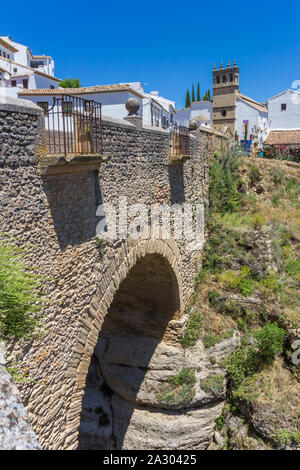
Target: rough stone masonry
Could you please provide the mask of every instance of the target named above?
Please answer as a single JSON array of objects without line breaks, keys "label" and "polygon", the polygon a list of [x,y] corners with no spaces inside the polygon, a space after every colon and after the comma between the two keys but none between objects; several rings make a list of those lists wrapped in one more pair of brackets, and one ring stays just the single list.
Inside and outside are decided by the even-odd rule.
[{"label": "rough stone masonry", "polygon": [[[46,277],[45,286],[49,302],[44,310],[42,337],[26,345],[21,342],[9,346],[10,357],[18,358],[31,380],[17,385],[32,425],[44,449],[109,448],[184,448],[203,449],[208,447],[224,396],[212,401],[199,390],[188,408],[170,409],[158,401],[154,391],[158,385],[185,367],[194,367],[198,377],[206,376],[213,367],[201,343],[187,353],[181,347],[179,341],[186,322],[185,308],[193,291],[194,279],[201,266],[201,251],[187,251],[184,240],[123,240],[96,242],[97,207],[104,202],[117,205],[119,196],[127,196],[128,204],[141,203],[157,203],[175,204],[207,202],[208,157],[211,147],[208,133],[192,132],[190,139],[191,157],[185,162],[170,166],[167,159],[169,140],[166,130],[139,129],[129,122],[106,119],[103,124],[104,159],[97,170],[89,157],[62,162],[46,156],[44,146],[44,117],[41,109],[29,101],[6,99],[0,102],[0,231],[16,236],[17,242],[26,247],[26,260]],[[225,355],[232,339],[218,347],[216,357]]]}]

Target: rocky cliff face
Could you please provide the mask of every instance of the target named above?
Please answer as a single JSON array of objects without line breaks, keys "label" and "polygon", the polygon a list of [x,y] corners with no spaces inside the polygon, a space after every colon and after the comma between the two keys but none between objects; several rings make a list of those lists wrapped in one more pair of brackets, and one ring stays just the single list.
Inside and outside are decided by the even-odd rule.
[{"label": "rocky cliff face", "polygon": [[17,389],[12,378],[5,368],[5,353],[4,344],[0,341],[0,450],[35,450],[42,449],[28,421],[27,414],[23,405]]},{"label": "rocky cliff face", "polygon": [[[187,351],[164,341],[159,342],[155,339],[142,337],[121,337],[113,336],[99,339],[89,371],[84,398],[79,443],[79,448],[93,448],[109,449],[113,448],[132,449],[206,449],[212,438],[216,420],[220,414],[224,404],[226,383],[223,369],[218,364],[239,345],[239,334],[233,337],[225,340],[206,351],[201,341]],[[178,376],[182,370],[192,371],[193,379],[189,390],[184,393],[180,387],[172,387],[172,378]],[[201,381],[217,374],[222,377],[222,383],[217,393],[201,389]],[[213,365],[209,358],[212,354],[216,360]]]}]

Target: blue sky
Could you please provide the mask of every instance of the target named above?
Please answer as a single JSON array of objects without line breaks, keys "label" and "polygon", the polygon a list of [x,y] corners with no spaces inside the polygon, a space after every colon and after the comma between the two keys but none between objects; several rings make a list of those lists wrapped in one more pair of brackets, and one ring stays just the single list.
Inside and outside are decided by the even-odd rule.
[{"label": "blue sky", "polygon": [[253,0],[249,2],[231,1],[198,2],[156,1],[146,2],[133,0],[129,2],[78,1],[44,2],[17,0],[1,4],[0,35],[10,35],[15,41],[28,45],[34,54],[49,54],[55,59],[55,75],[60,78],[79,78],[84,86],[132,81],[147,82],[146,91],[159,90],[162,95],[177,102],[177,108],[184,105],[186,89],[200,80],[201,96],[212,84],[212,64],[236,60],[240,70],[240,91],[260,102],[291,86],[292,82],[300,78],[300,1],[279,2]]}]

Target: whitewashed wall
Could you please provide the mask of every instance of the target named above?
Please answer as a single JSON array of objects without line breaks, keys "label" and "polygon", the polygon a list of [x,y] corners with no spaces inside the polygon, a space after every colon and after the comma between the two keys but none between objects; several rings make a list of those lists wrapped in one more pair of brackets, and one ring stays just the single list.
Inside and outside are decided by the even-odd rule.
[{"label": "whitewashed wall", "polygon": [[[300,129],[300,93],[290,90],[286,90],[285,92],[272,98],[268,102],[268,120],[270,129]],[[281,104],[286,104],[286,110],[284,111],[281,110]]]},{"label": "whitewashed wall", "polygon": [[184,109],[176,110],[175,120],[179,126],[180,125],[188,127],[189,125],[189,121],[200,115],[202,115],[209,119],[209,125],[212,126],[212,102],[206,101],[197,102],[191,103],[191,107]]},{"label": "whitewashed wall", "polygon": [[260,141],[265,139],[267,135],[268,122],[267,112],[265,113],[259,111],[242,101],[237,99],[236,104],[236,130],[240,141],[244,139],[243,123],[244,119],[249,121],[248,126],[248,139],[250,138],[250,134],[255,134],[255,127],[260,129],[259,135],[260,145],[262,142]]},{"label": "whitewashed wall", "polygon": [[[140,103],[140,107],[137,114],[141,116],[142,114],[142,100],[131,93],[127,92],[114,92],[110,93],[100,93],[76,95],[75,96],[88,100],[93,100],[102,104],[102,115],[122,119],[129,114],[125,106],[126,101],[131,97],[134,97],[138,99]],[[49,109],[52,105],[53,101],[53,96],[49,95],[36,95],[32,96],[22,96],[23,99],[27,99],[37,104],[39,102],[48,102]]]}]

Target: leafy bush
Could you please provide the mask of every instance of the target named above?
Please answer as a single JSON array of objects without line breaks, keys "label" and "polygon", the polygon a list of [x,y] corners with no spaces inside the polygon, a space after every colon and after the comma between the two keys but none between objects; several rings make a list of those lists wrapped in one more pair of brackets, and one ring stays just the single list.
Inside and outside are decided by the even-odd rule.
[{"label": "leafy bush", "polygon": [[183,385],[185,384],[194,385],[196,381],[195,377],[195,373],[193,369],[188,368],[184,368],[180,373],[172,377],[171,382],[172,383],[175,385]]},{"label": "leafy bush", "polygon": [[233,151],[228,151],[220,157],[216,153],[211,165],[209,173],[210,175],[209,194],[210,202],[210,206],[213,211],[223,214],[227,212],[234,212],[238,210],[240,206],[240,202],[242,198],[242,194],[238,191],[241,184],[241,180],[238,174],[238,169],[241,164],[241,150],[236,146]]},{"label": "leafy bush", "polygon": [[295,445],[299,445],[300,443],[300,429],[296,431],[294,431],[282,429],[283,430],[277,430],[272,436],[273,440],[275,441],[276,445],[280,446]]},{"label": "leafy bush", "polygon": [[196,382],[195,376],[195,372],[193,369],[185,368],[178,374],[172,377],[168,382],[161,385],[159,390],[157,394],[157,397],[160,401],[169,405],[186,405],[192,401],[195,395],[195,390],[194,386]]},{"label": "leafy bush", "polygon": [[227,330],[222,334],[218,335],[214,335],[206,334],[203,336],[203,343],[205,348],[208,348],[220,342],[225,339],[231,338],[233,335],[233,330]]},{"label": "leafy bush", "polygon": [[186,347],[195,345],[200,336],[200,335],[202,324],[203,317],[201,312],[196,312],[192,314],[191,314],[184,332],[184,334],[181,340],[182,347]]},{"label": "leafy bush", "polygon": [[224,376],[221,374],[213,374],[215,375],[211,375],[204,379],[200,382],[201,389],[207,393],[215,395],[222,393],[224,388]]},{"label": "leafy bush", "polygon": [[251,269],[247,266],[243,266],[241,269],[239,274],[232,270],[228,270],[220,274],[218,278],[224,285],[232,289],[240,292],[243,296],[247,297],[253,290],[255,283],[251,276]]},{"label": "leafy bush", "polygon": [[208,296],[209,302],[213,305],[218,305],[219,302],[221,298],[221,295],[215,290],[213,290],[209,292]]},{"label": "leafy bush", "polygon": [[241,348],[233,352],[224,362],[224,364],[227,370],[228,376],[230,380],[234,387],[238,387],[245,379],[247,377],[255,373],[257,369],[259,364],[256,352],[254,348],[250,346],[250,347]]},{"label": "leafy bush", "polygon": [[30,339],[34,334],[35,329],[39,324],[40,312],[43,305],[42,296],[42,279],[31,271],[22,261],[22,254],[23,250],[15,246],[11,239],[5,239],[0,242],[0,336],[4,339],[16,339],[23,338]]},{"label": "leafy bush", "polygon": [[258,182],[261,180],[261,176],[259,170],[255,164],[254,166],[253,162],[250,166],[249,174],[250,184],[253,186]]},{"label": "leafy bush", "polygon": [[251,218],[251,222],[254,229],[257,230],[261,229],[261,227],[265,224],[266,220],[261,214],[254,214]]},{"label": "leafy bush", "polygon": [[285,336],[285,331],[281,327],[280,329],[276,323],[266,323],[260,331],[257,332],[253,335],[257,342],[257,346],[263,359],[267,362],[271,362],[275,357],[275,356],[283,351],[284,340]]},{"label": "leafy bush", "polygon": [[263,149],[265,158],[273,159],[288,160],[298,162],[300,162],[300,149],[299,147],[295,148],[290,148],[286,145],[282,145],[278,144],[279,145],[264,145]]}]

